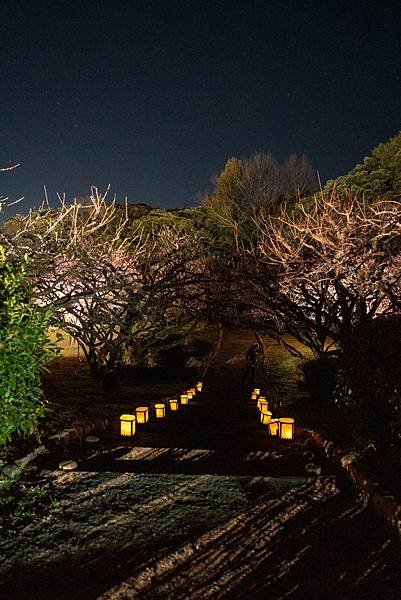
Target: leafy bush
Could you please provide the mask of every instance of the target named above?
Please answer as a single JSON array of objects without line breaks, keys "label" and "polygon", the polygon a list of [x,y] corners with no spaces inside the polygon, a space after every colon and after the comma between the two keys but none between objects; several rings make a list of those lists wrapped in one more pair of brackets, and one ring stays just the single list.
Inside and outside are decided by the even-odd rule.
[{"label": "leafy bush", "polygon": [[304,379],[307,387],[313,397],[322,401],[332,402],[336,382],[337,372],[337,366],[336,357],[323,356],[303,363],[302,368],[304,375]]},{"label": "leafy bush", "polygon": [[400,360],[401,346],[401,318],[397,315],[387,315],[376,319],[372,322],[360,325],[340,357],[338,381],[336,391],[336,401],[344,413],[354,440],[362,445],[372,442],[382,448],[401,448],[401,364]]},{"label": "leafy bush", "polygon": [[400,133],[374,148],[370,156],[364,158],[363,163],[356,165],[349,173],[334,180],[327,182],[326,189],[330,190],[335,186],[339,191],[346,190],[350,190],[353,192],[362,193],[369,198],[375,198],[379,196],[384,196],[392,198],[401,196],[401,131]]},{"label": "leafy bush", "polygon": [[48,342],[47,331],[51,312],[42,310],[32,302],[31,290],[27,273],[28,260],[25,258],[18,262],[12,260],[7,256],[4,247],[0,246],[0,446],[10,440],[14,432],[23,433],[34,433],[37,427],[38,419],[45,414],[45,406],[42,400],[41,375],[46,369],[45,365],[58,353],[56,347]]},{"label": "leafy bush", "polygon": [[0,519],[2,523],[4,531],[13,531],[16,526],[22,526],[41,516],[45,512],[52,508],[58,508],[61,502],[54,496],[53,487],[51,484],[44,487],[22,482],[18,477],[4,481],[1,488],[0,505]]}]

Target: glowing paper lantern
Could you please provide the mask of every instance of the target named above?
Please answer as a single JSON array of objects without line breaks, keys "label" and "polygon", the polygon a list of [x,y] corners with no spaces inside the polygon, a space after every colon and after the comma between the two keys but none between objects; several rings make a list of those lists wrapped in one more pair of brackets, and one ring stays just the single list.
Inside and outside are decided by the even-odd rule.
[{"label": "glowing paper lantern", "polygon": [[186,394],[182,394],[180,397],[181,404],[183,405],[187,405],[188,403],[188,395]]},{"label": "glowing paper lantern", "polygon": [[136,413],[137,423],[139,424],[143,424],[148,422],[149,418],[149,411],[148,407],[137,407],[136,409]]},{"label": "glowing paper lantern", "polygon": [[196,389],[199,393],[200,392],[202,391],[203,383],[204,382],[198,382],[196,385]]},{"label": "glowing paper lantern", "polygon": [[191,390],[188,390],[187,393],[187,399],[189,400],[193,399],[193,394]]},{"label": "glowing paper lantern", "polygon": [[262,396],[259,396],[257,406],[260,411],[262,403],[266,403],[268,404],[266,397]]},{"label": "glowing paper lantern", "polygon": [[253,394],[254,393],[258,395],[260,395],[261,391],[260,388],[254,388],[253,390]]},{"label": "glowing paper lantern", "polygon": [[265,425],[267,425],[271,419],[272,415],[272,413],[271,412],[266,410],[266,412],[261,412],[261,423]]},{"label": "glowing paper lantern", "polygon": [[258,394],[254,392],[251,395],[251,399],[253,400],[257,400],[258,398]]},{"label": "glowing paper lantern", "polygon": [[170,399],[169,402],[170,407],[171,411],[175,411],[179,410],[179,404],[177,399]]},{"label": "glowing paper lantern", "polygon": [[196,395],[196,387],[191,388],[189,391],[192,392],[194,398]]},{"label": "glowing paper lantern", "polygon": [[267,400],[263,400],[265,401],[261,401],[258,403],[260,412],[262,413],[266,413],[268,411],[269,407]]},{"label": "glowing paper lantern", "polygon": [[163,418],[165,415],[165,404],[163,403],[156,403],[155,406],[156,417],[159,418]]},{"label": "glowing paper lantern", "polygon": [[282,439],[293,439],[294,433],[294,419],[292,418],[280,418],[279,421],[279,437]]},{"label": "glowing paper lantern", "polygon": [[269,435],[273,436],[277,436],[278,432],[278,427],[279,427],[278,423],[278,419],[270,419],[270,420],[268,423],[268,429]]},{"label": "glowing paper lantern", "polygon": [[136,429],[136,416],[128,414],[120,415],[120,436],[134,436]]}]

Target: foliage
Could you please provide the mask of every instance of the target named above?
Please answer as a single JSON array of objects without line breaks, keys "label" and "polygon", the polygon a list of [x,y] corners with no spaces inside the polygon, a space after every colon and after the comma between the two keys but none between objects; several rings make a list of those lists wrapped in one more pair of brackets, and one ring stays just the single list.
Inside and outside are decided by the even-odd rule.
[{"label": "foliage", "polygon": [[60,501],[54,497],[53,490],[49,487],[44,487],[27,483],[18,478],[4,480],[1,487],[0,516],[6,529],[22,525],[27,522],[31,523],[34,518],[50,508],[58,508],[60,505]]},{"label": "foliage", "polygon": [[233,157],[228,160],[222,172],[213,180],[214,188],[212,193],[205,196],[203,200],[206,205],[213,207],[216,212],[228,220],[238,220],[240,215],[252,216],[260,210],[274,212],[283,201],[292,201],[316,190],[316,178],[312,165],[305,155],[291,155],[285,163],[280,163],[270,154],[256,153],[249,157],[241,159]]},{"label": "foliage", "polygon": [[343,348],[339,362],[339,376],[335,394],[337,403],[346,416],[351,434],[355,440],[361,444],[372,442],[384,447],[401,447],[401,364],[399,359],[401,351],[401,320],[399,315],[389,315],[380,317],[369,323],[363,323],[355,331],[347,346]]},{"label": "foliage", "polygon": [[45,407],[42,400],[41,375],[45,369],[45,365],[55,356],[55,348],[48,344],[47,329],[51,316],[51,311],[43,311],[31,301],[32,292],[27,275],[27,258],[14,262],[7,256],[4,247],[0,246],[0,446],[8,441],[14,432],[23,433],[31,433],[35,431],[39,418],[45,414]]},{"label": "foliage", "polygon": [[212,180],[214,187],[212,192],[203,196],[202,202],[206,217],[204,226],[214,239],[214,251],[218,259],[237,263],[240,255],[252,251],[257,241],[258,220],[266,215],[276,213],[285,201],[291,203],[316,189],[316,179],[311,164],[306,156],[291,155],[285,163],[278,162],[271,154],[257,153],[249,157],[241,159],[233,157],[228,160],[222,172]]},{"label": "foliage", "polygon": [[400,197],[401,193],[401,133],[391,138],[386,142],[380,144],[373,149],[370,156],[364,158],[363,163],[355,166],[349,173],[334,180],[327,182],[326,189],[330,192],[334,187],[340,192],[349,190],[354,193],[363,193],[367,198],[372,199],[382,196],[393,198]]},{"label": "foliage", "polygon": [[159,362],[170,370],[181,369],[184,364],[188,368],[200,368],[205,365],[207,357],[217,342],[219,331],[217,327],[210,324],[202,323],[198,323],[190,328],[181,328],[178,335],[174,338],[169,346],[164,345],[159,352]]},{"label": "foliage", "polygon": [[307,361],[302,364],[302,371],[303,369],[305,383],[309,391],[313,397],[325,402],[329,404],[333,402],[333,397],[335,388],[337,381],[337,358],[333,356],[323,356]]}]

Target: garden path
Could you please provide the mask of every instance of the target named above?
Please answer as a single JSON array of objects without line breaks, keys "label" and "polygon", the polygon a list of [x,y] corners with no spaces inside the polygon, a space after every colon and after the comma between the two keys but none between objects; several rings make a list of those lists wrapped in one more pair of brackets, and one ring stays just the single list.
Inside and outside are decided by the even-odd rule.
[{"label": "garden path", "polygon": [[153,421],[140,430],[132,447],[110,437],[101,454],[80,462],[78,472],[55,473],[54,486],[61,503],[39,522],[27,526],[17,539],[12,538],[0,546],[0,576],[4,581],[0,597],[42,600],[74,598],[81,600],[163,599],[180,600],[228,598],[315,599],[393,599],[401,597],[400,546],[362,501],[357,498],[329,464],[323,463],[322,476],[304,479],[304,463],[315,453],[314,460],[321,460],[316,450],[302,434],[291,444],[269,439],[264,428],[258,423],[256,410],[247,392],[239,385],[245,349],[254,339],[251,333],[226,330],[218,356],[205,381],[205,390],[191,405],[160,423]]}]

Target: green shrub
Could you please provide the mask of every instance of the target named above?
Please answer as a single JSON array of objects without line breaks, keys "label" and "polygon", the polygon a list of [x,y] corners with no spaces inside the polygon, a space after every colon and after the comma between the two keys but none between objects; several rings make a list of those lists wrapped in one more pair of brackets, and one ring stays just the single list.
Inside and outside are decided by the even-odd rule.
[{"label": "green shrub", "polygon": [[370,322],[361,324],[355,331],[347,346],[340,355],[338,376],[335,394],[337,404],[343,412],[355,441],[362,445],[373,443],[382,448],[401,448],[401,365],[400,361],[401,345],[401,319],[399,315],[383,315]]},{"label": "green shrub", "polygon": [[399,198],[401,194],[401,132],[396,135],[384,143],[381,143],[372,150],[371,155],[364,158],[363,163],[357,165],[347,174],[339,177],[335,180],[328,181],[325,187],[326,191],[331,191],[335,186],[338,191],[350,191],[353,193],[363,193],[367,198],[371,199],[383,196],[390,198]]},{"label": "green shrub", "polygon": [[43,310],[33,303],[30,283],[27,274],[28,258],[17,261],[12,260],[7,256],[4,247],[0,246],[0,446],[9,441],[15,432],[22,434],[33,433],[37,430],[38,419],[44,415],[46,409],[42,398],[41,375],[46,369],[45,365],[58,353],[55,345],[48,342],[47,332],[51,311]]},{"label": "green shrub", "polygon": [[337,371],[337,366],[336,359],[333,357],[323,356],[316,359],[313,359],[303,363],[302,368],[304,375],[304,379],[307,387],[313,397],[322,401],[330,403],[333,399],[333,395],[336,383]]}]

